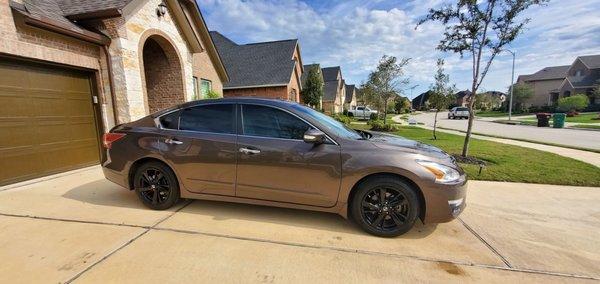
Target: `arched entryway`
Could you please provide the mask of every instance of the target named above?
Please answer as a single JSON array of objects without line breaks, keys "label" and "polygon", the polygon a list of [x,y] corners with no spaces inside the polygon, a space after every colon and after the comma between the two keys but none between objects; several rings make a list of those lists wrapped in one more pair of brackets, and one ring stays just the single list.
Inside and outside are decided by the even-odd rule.
[{"label": "arched entryway", "polygon": [[143,47],[143,62],[145,86],[149,111],[151,113],[184,102],[185,97],[181,63],[178,55],[173,45],[166,39],[159,35],[152,35],[145,40]]}]

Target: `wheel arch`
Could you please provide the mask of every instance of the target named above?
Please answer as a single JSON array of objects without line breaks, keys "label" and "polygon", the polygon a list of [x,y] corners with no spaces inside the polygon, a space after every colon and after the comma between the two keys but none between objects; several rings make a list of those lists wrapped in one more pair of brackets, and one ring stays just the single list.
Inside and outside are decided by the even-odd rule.
[{"label": "wheel arch", "polygon": [[368,180],[377,178],[382,177],[392,177],[397,178],[409,184],[414,190],[417,195],[419,203],[419,206],[421,209],[419,213],[419,218],[423,221],[427,210],[426,205],[425,198],[421,188],[414,181],[407,177],[400,174],[388,172],[380,172],[378,173],[373,173],[365,176],[356,182],[350,191],[348,198],[347,207],[347,211],[350,212],[353,198],[361,184]]},{"label": "wheel arch", "polygon": [[147,163],[152,162],[157,162],[162,164],[169,168],[174,174],[177,181],[179,184],[179,180],[174,170],[169,164],[162,160],[154,157],[143,157],[133,162],[129,169],[127,179],[129,190],[133,190],[134,188],[134,177],[135,173],[140,166]]}]

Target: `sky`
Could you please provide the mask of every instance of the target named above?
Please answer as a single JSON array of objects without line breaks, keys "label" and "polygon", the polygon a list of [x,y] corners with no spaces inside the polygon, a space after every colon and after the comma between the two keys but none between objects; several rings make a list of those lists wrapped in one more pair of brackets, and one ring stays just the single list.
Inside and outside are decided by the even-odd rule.
[{"label": "sky", "polygon": [[[291,0],[197,0],[209,29],[218,31],[239,44],[297,38],[300,44],[303,64],[320,63],[321,67],[341,66],[346,83],[359,85],[366,80],[369,73],[375,69],[380,58],[385,55],[412,59],[404,72],[411,80],[403,94],[412,98],[429,89],[432,84],[438,58],[443,58],[451,81],[460,90],[469,89],[471,82],[471,62],[468,56],[462,58],[457,54],[438,51],[436,47],[442,37],[444,30],[440,23],[428,23],[415,29],[417,23],[427,12],[429,8],[441,7],[448,0],[432,0],[393,1],[385,0],[313,0],[309,1]],[[600,54],[600,18],[598,11],[600,0],[552,0],[547,5],[530,8],[522,16],[531,19],[523,33],[508,48],[516,53],[515,80],[519,74],[531,74],[547,66],[570,65],[577,56]],[[479,90],[506,91],[511,81],[512,54],[504,51],[494,62]],[[407,88],[417,86],[412,91]]]}]

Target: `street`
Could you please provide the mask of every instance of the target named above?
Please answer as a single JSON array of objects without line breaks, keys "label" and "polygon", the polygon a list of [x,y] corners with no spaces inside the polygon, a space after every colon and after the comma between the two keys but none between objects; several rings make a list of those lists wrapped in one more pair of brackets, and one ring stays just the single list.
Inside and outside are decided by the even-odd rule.
[{"label": "street", "polygon": [[[473,123],[473,133],[496,136],[505,138],[520,139],[545,143],[581,148],[600,150],[600,132],[596,131],[569,129],[540,128],[535,126],[513,125],[507,125],[476,118]],[[438,115],[438,126],[444,128],[462,131],[466,131],[468,122],[464,119],[453,120],[447,118],[447,112],[440,112]],[[431,112],[424,113],[412,116],[418,122],[423,123],[427,126],[433,126],[435,113]]]}]

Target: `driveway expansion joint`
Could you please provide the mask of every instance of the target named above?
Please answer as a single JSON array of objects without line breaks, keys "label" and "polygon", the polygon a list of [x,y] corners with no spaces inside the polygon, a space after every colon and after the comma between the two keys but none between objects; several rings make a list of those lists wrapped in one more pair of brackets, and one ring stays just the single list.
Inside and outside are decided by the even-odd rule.
[{"label": "driveway expansion joint", "polygon": [[509,268],[514,268],[506,258],[484,238],[466,223],[462,218],[458,217],[457,220],[462,223],[465,228],[470,232],[495,254],[495,255],[499,257],[505,265]]},{"label": "driveway expansion joint", "polygon": [[[69,284],[76,280],[84,274],[92,269],[116,253],[129,245],[147,233],[161,223],[165,221],[192,203],[192,200],[187,200],[181,207],[175,210],[170,214],[161,219],[152,226],[131,226],[134,227],[144,228],[144,231],[138,234],[117,248],[90,265],[83,270],[78,273],[65,282],[65,284]],[[110,223],[106,225],[111,225]]]},{"label": "driveway expansion joint", "polygon": [[388,257],[400,259],[411,259],[424,262],[449,263],[457,265],[514,272],[553,276],[579,279],[600,280],[600,277],[551,271],[517,268],[512,266],[503,256],[461,219],[457,218],[466,228],[478,238],[504,262],[505,266],[492,265],[486,264],[438,259],[418,256],[414,255],[407,255],[355,249],[342,248],[281,241],[214,233],[179,229],[165,228],[158,228],[156,227],[182,210],[194,201],[188,200],[179,208],[153,225],[148,226],[92,221],[77,220],[14,214],[0,213],[0,216],[37,219],[41,220],[78,223],[139,228],[144,230],[120,246],[69,279],[64,283],[72,283],[99,264],[152,230],[159,231],[163,231],[186,234],[193,234],[221,238],[274,244],[278,245],[325,250],[366,255],[371,255]]}]

